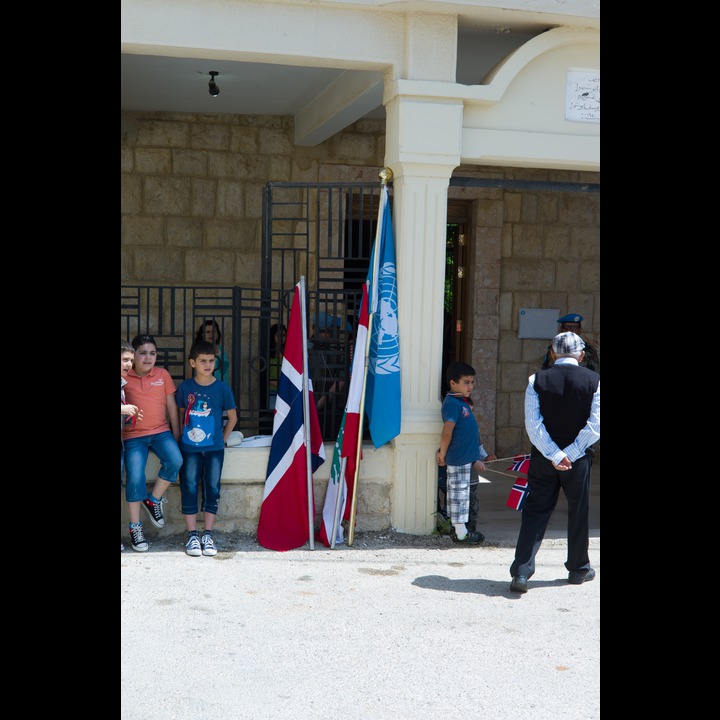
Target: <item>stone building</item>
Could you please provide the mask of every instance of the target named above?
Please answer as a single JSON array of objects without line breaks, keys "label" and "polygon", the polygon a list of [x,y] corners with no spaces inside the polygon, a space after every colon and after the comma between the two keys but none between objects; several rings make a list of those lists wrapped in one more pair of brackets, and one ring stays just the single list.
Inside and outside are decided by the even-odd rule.
[{"label": "stone building", "polygon": [[[520,336],[520,311],[530,309],[581,312],[587,338],[600,345],[599,96],[599,5],[589,2],[567,2],[559,15],[554,3],[521,3],[511,11],[490,3],[415,2],[375,4],[371,2],[209,2],[201,10],[213,23],[197,23],[197,10],[179,2],[168,15],[166,2],[122,0],[122,60],[199,58],[235,69],[246,63],[270,62],[280,66],[341,69],[342,77],[296,112],[269,114],[188,110],[178,106],[137,107],[123,102],[121,148],[122,198],[121,285],[248,285],[257,282],[260,265],[263,188],[267,182],[376,182],[383,166],[393,171],[393,214],[397,257],[402,380],[402,433],[386,447],[364,445],[358,485],[358,530],[392,528],[420,535],[433,530],[438,470],[433,459],[440,432],[444,274],[447,224],[460,207],[467,225],[462,314],[463,358],[478,370],[474,405],[486,448],[502,457],[530,449],[523,425],[523,398],[527,377],[538,367],[550,338]],[[220,514],[225,529],[256,530],[268,448],[228,449]],[[456,78],[468,75],[468,45],[487,37],[521,19],[521,44],[508,52],[488,42],[500,56],[473,84]],[[321,509],[330,462],[315,474],[316,505]],[[182,530],[178,489],[170,488],[168,514]],[[366,111],[378,91],[382,113]],[[578,87],[597,101],[584,106]],[[220,98],[231,86],[230,70],[222,87]],[[134,67],[123,66],[128,82]]]}]

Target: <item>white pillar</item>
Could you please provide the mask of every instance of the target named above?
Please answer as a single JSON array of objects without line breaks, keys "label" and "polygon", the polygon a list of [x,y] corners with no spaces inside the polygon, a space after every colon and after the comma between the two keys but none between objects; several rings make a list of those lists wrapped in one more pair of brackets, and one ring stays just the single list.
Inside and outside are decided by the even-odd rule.
[{"label": "white pillar", "polygon": [[415,534],[429,534],[435,527],[438,467],[435,461],[442,425],[440,412],[442,383],[441,374],[443,341],[447,196],[450,176],[460,161],[463,104],[455,101],[435,102],[398,96],[387,102],[386,165],[393,170],[393,214],[396,248],[398,295],[398,319],[402,397],[402,431],[395,441],[395,455],[392,506],[392,526],[399,531]]}]

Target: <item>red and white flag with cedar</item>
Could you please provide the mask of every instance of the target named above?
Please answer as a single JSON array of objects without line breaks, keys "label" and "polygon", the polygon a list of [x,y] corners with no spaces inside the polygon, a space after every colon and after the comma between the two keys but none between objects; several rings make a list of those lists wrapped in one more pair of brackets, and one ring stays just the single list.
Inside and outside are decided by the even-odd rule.
[{"label": "red and white flag with cedar", "polygon": [[[344,520],[349,520],[354,489],[360,426],[360,408],[364,377],[364,363],[368,331],[368,291],[366,282],[362,288],[362,297],[359,321],[353,354],[352,371],[346,405],[337,441],[323,509],[322,523],[316,536],[317,540],[330,547],[336,507],[339,493],[341,494],[340,501],[342,509],[340,515]],[[335,538],[335,544],[341,544],[344,540],[344,529],[338,521]],[[345,473],[344,477],[340,477],[341,458],[347,458]]]}]

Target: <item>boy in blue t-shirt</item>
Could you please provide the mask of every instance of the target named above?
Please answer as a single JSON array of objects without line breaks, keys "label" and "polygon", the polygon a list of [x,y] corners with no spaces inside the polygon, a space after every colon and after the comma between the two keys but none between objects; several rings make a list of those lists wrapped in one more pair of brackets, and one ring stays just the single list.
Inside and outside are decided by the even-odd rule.
[{"label": "boy in blue t-shirt", "polygon": [[[217,552],[212,533],[219,502],[221,474],[223,465],[225,444],[237,421],[236,405],[230,386],[213,375],[216,360],[214,344],[204,341],[197,341],[190,348],[189,361],[195,376],[180,382],[176,392],[176,397],[182,430],[179,446],[183,456],[183,463],[180,473],[181,501],[181,511],[185,519],[188,536],[186,544],[186,553],[191,556],[214,556]],[[203,489],[203,534],[199,539],[197,529],[198,495],[200,483]],[[226,412],[227,422],[223,428],[223,412]]]},{"label": "boy in blue t-shirt", "polygon": [[468,529],[466,524],[469,518],[471,473],[473,468],[478,472],[483,472],[487,469],[481,459],[494,459],[493,455],[481,454],[482,441],[480,437],[477,422],[472,411],[472,403],[470,396],[474,388],[475,369],[465,362],[454,362],[449,365],[446,372],[446,379],[449,389],[443,401],[441,411],[444,424],[436,457],[439,466],[447,468],[447,510],[453,526],[453,538],[459,542],[477,544],[484,541],[484,535],[478,531]]}]

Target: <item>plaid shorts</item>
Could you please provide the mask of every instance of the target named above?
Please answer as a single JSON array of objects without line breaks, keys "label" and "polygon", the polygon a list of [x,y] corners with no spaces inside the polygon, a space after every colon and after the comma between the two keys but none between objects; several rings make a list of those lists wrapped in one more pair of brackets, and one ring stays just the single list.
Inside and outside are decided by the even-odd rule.
[{"label": "plaid shorts", "polygon": [[469,516],[470,494],[470,484],[472,464],[459,466],[447,465],[447,511],[450,517],[452,523],[467,523]]}]

